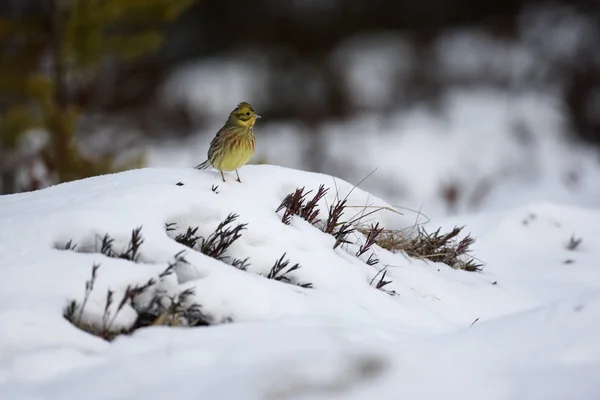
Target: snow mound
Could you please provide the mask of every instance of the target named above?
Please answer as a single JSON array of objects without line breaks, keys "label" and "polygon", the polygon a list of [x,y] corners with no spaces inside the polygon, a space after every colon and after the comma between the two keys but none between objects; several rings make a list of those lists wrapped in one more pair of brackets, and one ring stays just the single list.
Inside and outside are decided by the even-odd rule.
[{"label": "snow mound", "polygon": [[[415,214],[399,215],[383,200],[332,176],[263,165],[244,167],[240,172],[243,183],[236,182],[232,174],[224,184],[217,172],[188,169],[141,169],[63,184],[35,192],[0,197],[0,398],[36,399],[89,398],[159,399],[165,396],[250,399],[277,398],[388,398],[390,393],[409,398],[428,398],[460,392],[466,398],[525,398],[589,398],[600,389],[595,377],[600,371],[600,345],[594,332],[600,327],[600,270],[597,266],[600,222],[600,212],[541,203],[506,213],[472,216],[429,224],[427,230],[465,224],[477,239],[475,255],[487,263],[482,273],[468,272],[411,258],[373,246],[372,251],[380,261],[373,266],[366,262],[370,253],[356,257],[356,251],[366,238],[354,232],[347,243],[334,248],[335,238],[296,216],[286,225],[276,210],[284,198],[298,188],[316,191],[321,184],[331,189],[319,203],[322,219],[338,197],[347,198],[345,221],[358,218],[367,210],[383,208],[360,219],[363,224],[379,223],[389,229],[402,229],[415,224]],[[148,327],[109,343],[73,326],[62,314],[71,301],[86,304],[81,319],[88,324],[102,324],[109,289],[115,299],[108,306],[114,329],[129,329],[138,318],[138,306],[118,303],[132,285],[143,285],[152,279],[152,287],[170,297],[189,289],[209,327],[184,328]],[[231,214],[237,214],[236,223],[248,224],[227,251],[227,263],[184,246],[174,237],[196,227],[195,235],[206,238]],[[125,252],[137,227],[143,239],[132,260],[108,256],[100,250],[107,233],[116,252]],[[267,279],[272,267],[282,257],[298,268],[288,273],[289,282]],[[389,292],[375,288],[372,281],[385,266]],[[94,265],[98,265],[94,286],[86,300],[85,289]],[[244,271],[230,265],[234,259],[248,261]],[[163,275],[170,265],[175,273]]]}]

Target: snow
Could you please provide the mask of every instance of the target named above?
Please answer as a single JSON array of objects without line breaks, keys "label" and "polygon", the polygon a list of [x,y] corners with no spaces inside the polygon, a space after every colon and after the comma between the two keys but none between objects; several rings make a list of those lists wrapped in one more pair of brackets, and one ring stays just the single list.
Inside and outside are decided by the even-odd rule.
[{"label": "snow", "polygon": [[[426,227],[430,230],[464,224],[477,240],[474,255],[487,264],[481,273],[455,270],[443,264],[429,263],[375,247],[380,263],[372,267],[353,255],[364,238],[359,233],[351,237],[354,243],[333,249],[333,239],[297,216],[286,226],[275,210],[283,198],[298,187],[316,190],[320,183],[332,188],[321,202],[322,218],[338,193],[352,206],[389,207],[385,201],[332,176],[266,165],[242,167],[240,185],[231,174],[223,184],[217,171],[200,171],[189,168],[147,168],[66,183],[35,192],[0,196],[0,399],[161,399],[165,397],[243,399],[353,399],[458,397],[466,399],[593,399],[600,393],[600,343],[596,337],[600,322],[600,270],[598,266],[600,235],[600,210],[538,201],[511,209],[432,220]],[[213,326],[192,328],[149,327],[108,342],[73,327],[61,314],[70,300],[82,301],[93,263],[101,265],[83,316],[84,321],[100,323],[109,287],[119,300],[129,284],[141,284],[159,275],[182,249],[189,264],[178,263],[173,274],[157,281],[156,288],[173,295],[188,287],[195,290],[194,298]],[[249,225],[229,251],[228,256],[249,259],[251,264],[245,272],[176,243],[164,224],[177,223],[178,232],[197,225],[199,235],[207,236],[230,212]],[[114,249],[124,249],[134,228],[141,226],[144,239],[138,263],[97,254],[55,249],[70,240],[91,252],[106,232],[115,239]],[[312,289],[267,279],[263,276],[282,254],[302,267],[291,274],[296,281],[314,284]],[[414,225],[415,214],[382,210],[361,221],[399,230]],[[382,266],[388,266],[389,289],[398,293],[394,297],[368,284]],[[113,327],[130,327],[137,315],[134,308],[127,304],[115,320]],[[583,239],[575,250],[566,249],[571,236]]]},{"label": "snow", "polygon": [[[331,61],[336,71],[340,71],[346,92],[353,105],[359,108],[373,109],[377,110],[395,101],[398,95],[398,87],[400,83],[405,83],[410,77],[410,73],[415,70],[415,51],[405,39],[396,34],[360,36],[346,40],[337,48],[331,57]],[[377,79],[364,79],[367,77],[377,77]]]}]

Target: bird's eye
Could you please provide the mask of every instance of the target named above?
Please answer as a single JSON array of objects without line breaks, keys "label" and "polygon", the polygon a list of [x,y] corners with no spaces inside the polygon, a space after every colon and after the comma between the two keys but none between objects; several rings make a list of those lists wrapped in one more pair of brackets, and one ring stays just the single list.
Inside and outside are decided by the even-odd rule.
[{"label": "bird's eye", "polygon": [[248,112],[244,113],[248,116],[250,116],[250,113]]}]

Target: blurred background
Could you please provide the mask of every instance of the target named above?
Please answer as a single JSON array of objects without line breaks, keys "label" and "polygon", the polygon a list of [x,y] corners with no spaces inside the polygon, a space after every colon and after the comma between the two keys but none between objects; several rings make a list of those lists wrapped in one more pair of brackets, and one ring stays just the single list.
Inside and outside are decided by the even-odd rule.
[{"label": "blurred background", "polygon": [[398,206],[421,210],[430,216],[504,209],[543,200],[592,207],[600,207],[600,3],[596,0],[535,1],[531,0],[226,0],[3,0],[0,4],[0,194],[33,190],[60,182],[142,166],[191,167],[203,161],[211,138],[238,102],[248,100],[263,117],[256,126],[257,150],[253,163],[266,163],[331,174],[355,184],[369,176],[360,186]]}]

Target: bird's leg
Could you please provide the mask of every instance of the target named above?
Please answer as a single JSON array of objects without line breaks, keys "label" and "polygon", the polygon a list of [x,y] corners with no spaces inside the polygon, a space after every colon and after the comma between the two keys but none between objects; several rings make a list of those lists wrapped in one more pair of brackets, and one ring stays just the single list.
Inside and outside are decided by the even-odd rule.
[{"label": "bird's leg", "polygon": [[237,177],[237,181],[241,183],[241,180],[239,176],[238,170],[237,169],[235,170]]},{"label": "bird's leg", "polygon": [[222,170],[219,170],[221,174],[223,182],[227,182],[226,181]]}]

